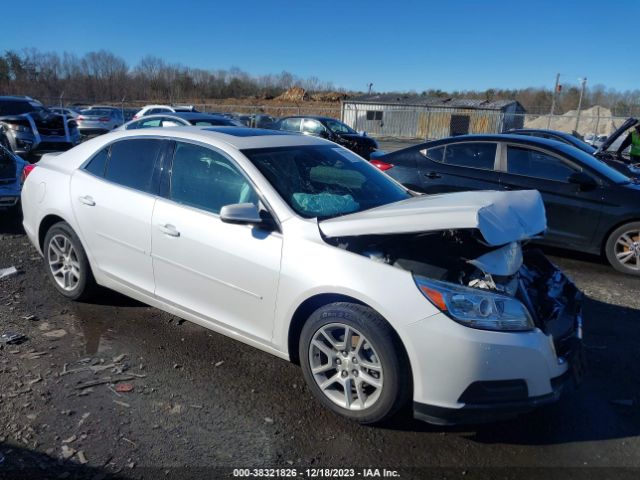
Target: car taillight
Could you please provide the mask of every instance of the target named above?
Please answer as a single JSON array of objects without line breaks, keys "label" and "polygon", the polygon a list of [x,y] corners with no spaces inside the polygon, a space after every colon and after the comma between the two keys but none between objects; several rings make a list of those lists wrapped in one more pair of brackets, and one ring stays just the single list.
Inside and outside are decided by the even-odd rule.
[{"label": "car taillight", "polygon": [[109,122],[110,120],[110,118],[108,117],[103,117],[99,118],[99,121],[102,122]]},{"label": "car taillight", "polygon": [[134,120],[140,118],[140,116],[136,114],[137,115],[135,115],[131,118]]},{"label": "car taillight", "polygon": [[36,166],[37,165],[29,164],[23,168],[21,176],[21,183],[24,183],[26,179],[28,176]]},{"label": "car taillight", "polygon": [[385,171],[390,169],[394,167],[394,165],[380,160],[371,160],[371,162],[369,162],[382,171]]},{"label": "car taillight", "polygon": [[82,121],[85,120],[85,117],[81,116],[79,116],[75,119],[78,121]]}]

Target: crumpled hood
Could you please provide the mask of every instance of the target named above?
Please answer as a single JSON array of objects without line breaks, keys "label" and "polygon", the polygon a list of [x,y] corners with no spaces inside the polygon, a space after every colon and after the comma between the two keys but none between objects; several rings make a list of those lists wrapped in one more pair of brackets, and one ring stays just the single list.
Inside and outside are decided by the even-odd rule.
[{"label": "crumpled hood", "polygon": [[319,222],[319,228],[326,237],[412,233],[456,229],[478,229],[488,245],[496,246],[533,237],[546,230],[546,218],[544,206],[539,192],[531,190],[505,192],[491,191],[475,191],[433,195],[423,195],[372,209]]}]

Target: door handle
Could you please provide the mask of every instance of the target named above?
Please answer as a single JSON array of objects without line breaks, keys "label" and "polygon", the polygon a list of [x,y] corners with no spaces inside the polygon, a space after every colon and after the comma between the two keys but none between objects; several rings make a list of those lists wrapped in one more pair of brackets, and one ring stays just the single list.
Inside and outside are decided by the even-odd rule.
[{"label": "door handle", "polygon": [[95,206],[95,202],[91,196],[87,195],[85,196],[83,196],[79,197],[79,201],[83,204],[89,206]]},{"label": "door handle", "polygon": [[513,188],[511,186],[507,185],[503,185],[503,189],[506,190],[513,190]]},{"label": "door handle", "polygon": [[439,173],[435,172],[427,172],[429,173],[425,173],[424,176],[430,179],[437,179],[441,178],[441,175]]},{"label": "door handle", "polygon": [[166,225],[159,225],[159,228],[161,232],[169,236],[175,237],[179,237],[180,236],[180,232],[178,231],[174,225],[168,224],[164,224]]}]

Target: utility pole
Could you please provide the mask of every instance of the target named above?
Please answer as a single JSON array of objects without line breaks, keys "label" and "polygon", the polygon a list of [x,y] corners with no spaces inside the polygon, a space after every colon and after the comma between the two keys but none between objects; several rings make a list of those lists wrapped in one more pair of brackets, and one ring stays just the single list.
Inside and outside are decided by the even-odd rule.
[{"label": "utility pole", "polygon": [[556,97],[558,92],[560,76],[560,72],[556,75],[556,79],[552,98],[552,102],[550,114],[548,120],[547,129],[550,129],[551,125],[551,120],[554,114],[555,107],[556,101]]},{"label": "utility pole", "polygon": [[585,78],[580,79],[581,81],[581,88],[578,105],[577,112],[575,130],[577,133],[579,124],[581,109],[582,101],[584,93],[587,80],[586,76]]}]

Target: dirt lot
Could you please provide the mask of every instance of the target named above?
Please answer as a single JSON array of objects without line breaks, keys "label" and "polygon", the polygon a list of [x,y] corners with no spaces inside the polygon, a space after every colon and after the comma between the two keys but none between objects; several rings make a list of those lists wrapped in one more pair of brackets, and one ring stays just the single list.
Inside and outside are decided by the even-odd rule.
[{"label": "dirt lot", "polygon": [[636,478],[639,471],[593,467],[640,467],[640,279],[618,275],[597,259],[558,252],[549,252],[588,295],[585,307],[585,332],[590,374],[578,390],[570,390],[559,403],[512,421],[476,427],[439,428],[401,417],[384,427],[362,427],[337,417],[319,406],[305,387],[299,368],[252,348],[116,294],[104,293],[96,303],[72,303],[57,294],[46,278],[43,263],[23,233],[18,215],[0,215],[0,267],[18,266],[19,274],[0,280],[0,334],[11,330],[27,336],[22,344],[0,346],[0,478],[104,478],[113,474],[121,478],[231,478],[231,467],[291,467],[370,467],[399,469],[402,478],[441,478],[486,477],[514,478],[547,476],[549,467],[576,467],[562,472],[562,476]]}]

